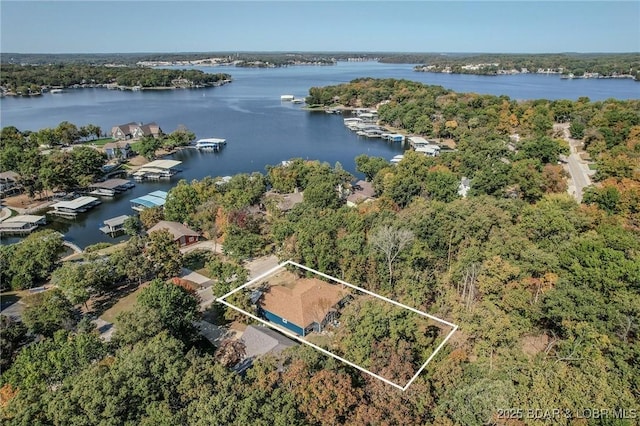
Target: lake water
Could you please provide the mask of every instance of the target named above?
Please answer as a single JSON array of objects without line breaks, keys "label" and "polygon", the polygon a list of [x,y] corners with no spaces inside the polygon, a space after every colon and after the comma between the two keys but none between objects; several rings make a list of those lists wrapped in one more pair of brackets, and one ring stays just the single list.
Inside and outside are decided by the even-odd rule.
[{"label": "lake water", "polygon": [[[264,173],[266,165],[297,157],[326,161],[333,165],[339,161],[345,169],[355,173],[354,157],[361,154],[391,158],[404,150],[404,146],[356,136],[342,125],[342,116],[303,111],[300,105],[280,102],[280,95],[287,94],[304,97],[311,87],[344,83],[360,77],[409,79],[427,84],[434,84],[458,91],[508,96],[514,99],[575,99],[586,95],[592,100],[640,98],[640,84],[629,80],[562,80],[556,75],[481,76],[423,73],[414,72],[411,65],[364,62],[341,62],[336,66],[306,66],[270,69],[226,68],[200,68],[206,72],[226,72],[232,75],[234,82],[220,87],[195,90],[175,90],[144,92],[125,92],[102,89],[81,89],[29,99],[8,97],[0,99],[0,126],[16,126],[19,130],[36,130],[46,127],[53,127],[66,120],[78,125],[95,124],[108,132],[112,126],[129,122],[157,122],[167,134],[183,124],[200,138],[213,137],[226,138],[228,143],[220,153],[205,153],[194,150],[184,150],[169,157],[182,161],[182,172],[171,182],[140,183],[133,189],[112,200],[104,199],[103,204],[74,220],[49,217],[50,226],[65,234],[65,238],[83,247],[101,241],[117,241],[97,230],[104,220],[123,214],[133,214],[128,200],[158,189],[168,190],[180,179],[200,179],[208,175],[221,176],[257,171]],[[16,238],[3,238],[3,243],[14,242]]]}]

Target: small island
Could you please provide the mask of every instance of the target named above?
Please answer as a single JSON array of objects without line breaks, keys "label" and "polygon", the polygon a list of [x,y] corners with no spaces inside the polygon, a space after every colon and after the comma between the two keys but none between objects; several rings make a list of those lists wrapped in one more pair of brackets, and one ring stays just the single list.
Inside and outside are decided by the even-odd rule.
[{"label": "small island", "polygon": [[3,96],[38,96],[49,91],[53,92],[69,88],[105,87],[109,89],[138,91],[143,90],[157,90],[214,87],[231,82],[231,75],[224,73],[211,74],[199,70],[167,69],[132,66],[70,64],[28,65],[22,65],[1,63],[0,68],[0,91]]}]

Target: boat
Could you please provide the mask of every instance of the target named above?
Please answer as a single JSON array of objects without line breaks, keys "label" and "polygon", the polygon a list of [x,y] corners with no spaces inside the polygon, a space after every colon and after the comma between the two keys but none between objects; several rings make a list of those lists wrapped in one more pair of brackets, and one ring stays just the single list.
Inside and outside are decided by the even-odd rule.
[{"label": "boat", "polygon": [[55,88],[57,89],[51,89],[50,92],[52,94],[59,94],[64,93],[64,90],[59,88]]},{"label": "boat", "polygon": [[286,102],[290,102],[294,100],[294,96],[292,95],[281,95],[280,98],[280,100]]},{"label": "boat", "polygon": [[207,138],[205,139],[201,139],[197,141],[195,147],[200,150],[209,151],[219,151],[220,147],[226,144],[226,139],[218,138]]},{"label": "boat", "polygon": [[303,98],[294,98],[290,101],[295,104],[300,104],[305,103],[305,99]]}]

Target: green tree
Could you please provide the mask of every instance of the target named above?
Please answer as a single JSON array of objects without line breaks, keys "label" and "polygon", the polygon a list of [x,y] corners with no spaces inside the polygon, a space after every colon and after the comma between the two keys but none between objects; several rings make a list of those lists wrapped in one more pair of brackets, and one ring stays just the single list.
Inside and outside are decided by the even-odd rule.
[{"label": "green tree", "polygon": [[254,233],[250,230],[234,225],[229,225],[227,229],[223,246],[223,252],[228,255],[236,259],[245,259],[253,256],[261,250],[264,244],[261,236]]},{"label": "green tree", "polygon": [[11,277],[11,285],[13,289],[22,289],[31,288],[49,276],[64,249],[62,242],[62,235],[55,231],[47,230],[37,232],[33,233],[26,238],[12,250],[9,251],[8,266],[8,272]]},{"label": "green tree", "polygon": [[57,136],[59,141],[64,144],[67,145],[73,144],[79,141],[80,137],[80,134],[77,126],[67,121],[64,121],[59,124],[55,130]]},{"label": "green tree", "polygon": [[140,235],[143,230],[143,226],[142,222],[138,216],[131,216],[124,220],[123,228],[126,235],[133,236]]},{"label": "green tree", "polygon": [[190,342],[197,337],[197,330],[193,323],[200,318],[199,307],[199,301],[197,295],[190,292],[179,286],[156,279],[152,281],[150,285],[142,290],[138,297],[137,302],[140,307],[152,310],[157,313],[160,324],[173,336],[186,342]]},{"label": "green tree", "polygon": [[175,186],[169,191],[166,202],[164,206],[164,216],[167,220],[180,222],[182,223],[188,221],[189,216],[196,212],[197,207],[201,202],[195,189],[194,186],[188,183],[184,180],[180,180],[176,186]]},{"label": "green tree", "polygon": [[75,312],[73,306],[59,289],[53,289],[29,296],[25,302],[28,304],[24,311],[22,318],[25,325],[31,332],[47,336],[51,336],[58,330],[63,328],[68,330],[72,328],[77,321]]},{"label": "green tree", "polygon": [[182,265],[182,255],[172,235],[169,231],[163,229],[151,233],[148,238],[148,242],[145,253],[151,264],[156,274],[159,278],[166,279],[179,275]]},{"label": "green tree", "polygon": [[18,348],[26,341],[27,329],[25,325],[22,322],[13,320],[10,316],[0,315],[0,351],[2,355],[0,358],[0,368],[2,371],[6,371],[12,363],[16,355]]},{"label": "green tree", "polygon": [[389,166],[389,162],[387,159],[380,157],[371,157],[365,154],[361,154],[355,158],[356,168],[357,171],[364,174],[367,181],[373,181],[374,178],[379,171]]},{"label": "green tree", "polygon": [[332,176],[324,176],[318,175],[311,178],[304,192],[304,202],[314,208],[320,209],[333,208],[338,208],[341,202],[338,191],[338,181]]},{"label": "green tree", "polygon": [[247,281],[248,276],[248,272],[241,264],[234,262],[226,262],[216,256],[211,259],[206,265],[207,270],[211,278],[215,279],[216,281],[214,292],[216,296],[222,296],[232,289]]},{"label": "green tree", "polygon": [[156,152],[161,146],[161,141],[157,139],[152,136],[145,136],[136,144],[135,151],[147,159],[152,160],[156,158]]},{"label": "green tree", "polygon": [[121,347],[127,345],[134,345],[141,341],[148,340],[159,334],[163,330],[164,326],[160,314],[160,310],[153,307],[138,306],[130,311],[124,311],[117,316],[115,322],[116,328],[113,336],[112,341],[116,346]]}]

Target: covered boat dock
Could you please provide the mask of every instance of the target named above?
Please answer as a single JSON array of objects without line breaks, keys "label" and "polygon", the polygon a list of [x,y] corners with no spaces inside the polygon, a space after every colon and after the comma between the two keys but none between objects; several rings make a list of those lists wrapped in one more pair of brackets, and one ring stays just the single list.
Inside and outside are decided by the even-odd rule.
[{"label": "covered boat dock", "polygon": [[69,201],[61,201],[56,203],[51,206],[54,209],[49,211],[50,214],[75,217],[77,214],[82,213],[102,203],[101,201],[94,197],[88,196],[82,196]]},{"label": "covered boat dock", "polygon": [[124,231],[124,224],[126,220],[131,216],[128,215],[121,215],[104,221],[104,226],[99,228],[103,233],[108,234],[114,234],[121,231]]},{"label": "covered boat dock", "polygon": [[0,223],[0,234],[28,234],[34,231],[41,225],[46,225],[46,216],[28,215],[18,215],[6,219]]},{"label": "covered boat dock", "polygon": [[98,196],[102,196],[113,197],[118,193],[123,192],[135,186],[135,183],[129,180],[123,179],[110,179],[102,182],[98,182],[92,183],[89,187],[90,191],[89,194]]},{"label": "covered boat dock", "polygon": [[182,163],[181,161],[173,160],[155,160],[141,167],[135,172],[133,174],[134,179],[138,181],[147,180],[152,180],[169,179],[180,171],[180,170],[175,167]]},{"label": "covered boat dock", "polygon": [[222,146],[226,144],[226,139],[218,138],[204,138],[206,139],[201,139],[197,141],[195,147],[200,150],[211,151],[219,151]]},{"label": "covered boat dock", "polygon": [[168,193],[164,191],[154,191],[144,196],[140,197],[130,200],[132,209],[137,211],[141,211],[147,208],[150,208],[162,206],[165,204]]}]

